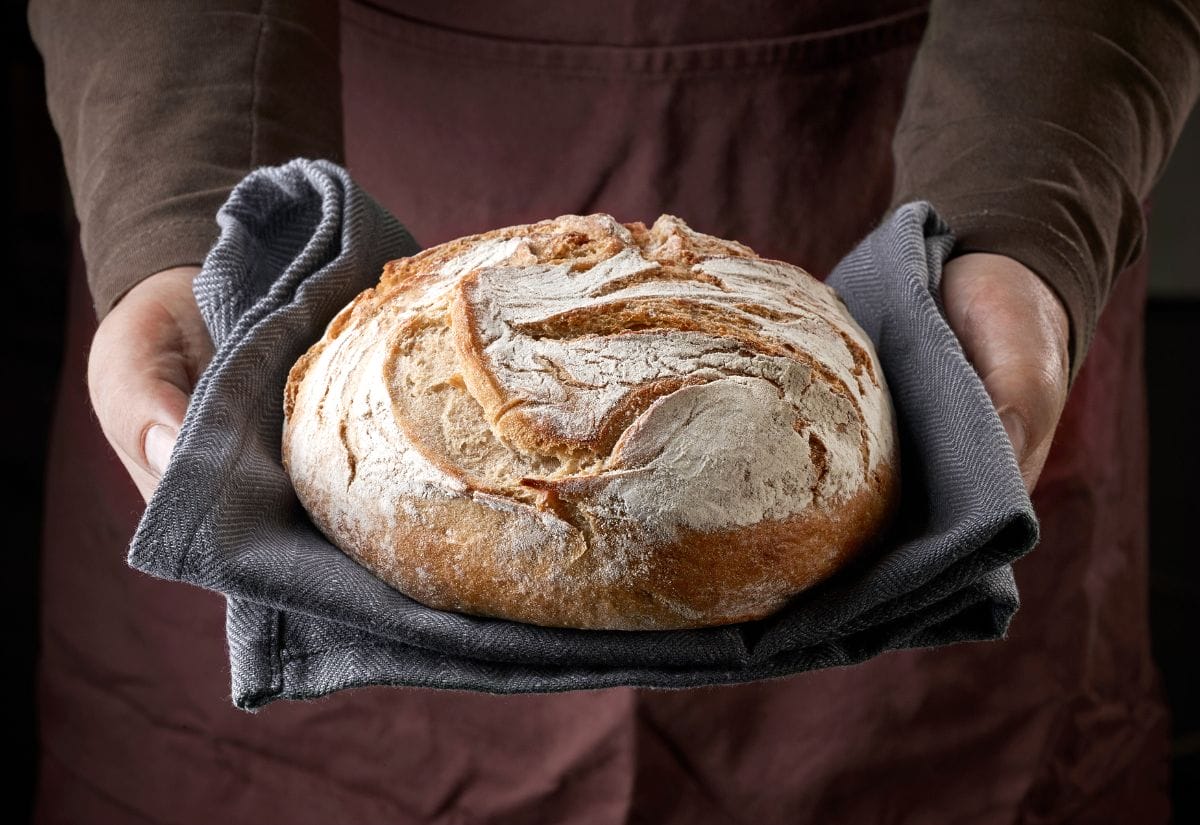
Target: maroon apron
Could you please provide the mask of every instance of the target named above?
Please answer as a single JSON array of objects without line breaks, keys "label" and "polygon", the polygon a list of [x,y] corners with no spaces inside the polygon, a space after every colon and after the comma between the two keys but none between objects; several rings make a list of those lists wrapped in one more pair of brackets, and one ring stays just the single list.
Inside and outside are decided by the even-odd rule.
[{"label": "maroon apron", "polygon": [[[1146,597],[1146,429],[1141,361],[1144,265],[1121,275],[1072,395],[1035,499],[1043,530],[1042,546],[1015,566],[1023,603],[1005,642],[888,654],[858,666],[747,685],[674,691],[632,689],[506,697],[422,689],[364,688],[305,703],[277,703],[252,716],[231,708],[221,599],[210,593],[148,578],[124,567],[124,550],[140,511],[140,501],[87,410],[83,356],[94,327],[81,278],[75,279],[69,349],[50,457],[43,579],[40,822],[421,823],[927,823],[1158,822],[1166,820],[1166,721],[1149,652]],[[628,222],[673,212],[701,231],[742,240],[766,256],[794,261],[822,277],[876,223],[887,206],[892,175],[890,143],[924,16],[897,2],[675,2],[473,3],[392,0],[345,5],[342,40],[348,165],[357,179],[429,246],[466,233],[568,213],[606,211]]]}]

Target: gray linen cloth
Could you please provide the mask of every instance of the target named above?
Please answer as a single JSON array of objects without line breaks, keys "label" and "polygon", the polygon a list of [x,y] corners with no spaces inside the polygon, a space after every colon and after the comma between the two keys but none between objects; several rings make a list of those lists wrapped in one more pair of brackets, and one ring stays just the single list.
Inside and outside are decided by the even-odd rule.
[{"label": "gray linen cloth", "polygon": [[781,677],[810,669],[850,665],[889,650],[1001,638],[1019,603],[1010,563],[1036,545],[1037,523],[1000,420],[939,308],[939,277],[953,237],[926,203],[906,204],[858,246],[829,278],[877,346],[900,419],[904,491],[901,514],[884,547],[762,621],[690,631],[599,631],[550,628],[430,609],[393,590],[334,547],[312,526],[293,493],[280,459],[283,389],[290,366],[323,332],[326,323],[358,292],[376,282],[385,261],[419,251],[408,232],[354,183],[345,170],[329,162],[300,160],[249,174],[217,215],[222,233],[195,282],[195,295],[217,349],[195,390],[173,456],[132,540],[128,562],[138,570],[225,594],[234,704],[250,710],[278,699],[310,698],[355,686],[385,684],[506,693],[560,691],[625,685],[676,688]]}]

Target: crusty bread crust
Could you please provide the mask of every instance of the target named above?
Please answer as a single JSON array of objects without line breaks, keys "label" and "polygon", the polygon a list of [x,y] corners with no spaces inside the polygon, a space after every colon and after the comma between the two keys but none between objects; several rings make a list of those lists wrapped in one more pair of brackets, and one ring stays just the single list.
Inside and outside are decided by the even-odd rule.
[{"label": "crusty bread crust", "polygon": [[675,217],[663,216],[650,228],[593,215],[568,216],[463,238],[387,264],[379,285],[362,293],[329,324],[325,336],[293,365],[284,395],[283,460],[302,504],[326,537],[396,589],[432,607],[551,626],[620,629],[689,629],[761,618],[830,574],[878,538],[892,517],[900,490],[894,413],[873,347],[832,290],[792,265],[759,258],[744,245],[696,233]]}]

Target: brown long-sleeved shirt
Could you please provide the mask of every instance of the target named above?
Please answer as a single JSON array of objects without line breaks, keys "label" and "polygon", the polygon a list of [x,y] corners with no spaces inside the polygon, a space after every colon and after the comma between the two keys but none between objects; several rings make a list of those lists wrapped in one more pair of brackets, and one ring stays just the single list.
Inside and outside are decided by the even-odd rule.
[{"label": "brown long-sleeved shirt", "polygon": [[[897,166],[895,201],[928,198],[954,228],[962,251],[991,251],[1020,260],[1044,278],[1062,298],[1071,320],[1072,375],[1079,367],[1115,275],[1137,257],[1145,234],[1141,205],[1165,164],[1200,87],[1200,0],[1014,0],[1000,4],[977,0],[933,0],[928,31],[917,56],[894,146]],[[32,0],[29,13],[33,34],[45,58],[50,106],[63,146],[97,310],[102,317],[132,285],[162,268],[200,262],[217,235],[212,217],[232,186],[251,168],[300,156],[341,157],[337,4],[312,0],[221,0],[214,2],[108,0]]]}]

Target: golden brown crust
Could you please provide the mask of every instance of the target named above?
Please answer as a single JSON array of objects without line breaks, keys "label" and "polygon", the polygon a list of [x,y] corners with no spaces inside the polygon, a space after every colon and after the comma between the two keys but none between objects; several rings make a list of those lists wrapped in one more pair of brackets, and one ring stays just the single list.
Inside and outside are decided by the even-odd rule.
[{"label": "golden brown crust", "polygon": [[[847,501],[829,518],[802,516],[716,533],[686,531],[675,540],[656,547],[647,567],[598,591],[583,592],[572,582],[557,582],[548,569],[559,557],[529,562],[545,583],[535,590],[526,587],[527,571],[515,571],[507,558],[496,552],[495,538],[506,530],[504,513],[463,498],[426,503],[423,521],[451,526],[449,537],[429,530],[420,521],[398,520],[395,530],[352,531],[331,523],[319,496],[297,490],[303,500],[311,501],[310,514],[325,535],[338,538],[342,549],[393,587],[430,607],[550,626],[628,630],[669,630],[721,625],[764,618],[784,606],[791,597],[824,580],[849,561],[878,542],[879,535],[863,533],[862,524],[883,525],[891,522],[896,499],[868,488]],[[895,492],[898,482],[890,467],[879,472],[879,489]],[[587,549],[581,537],[570,548],[569,557],[581,564]]]},{"label": "golden brown crust", "polygon": [[880,536],[897,504],[899,477],[893,414],[872,347],[832,292],[793,266],[761,259],[743,245],[698,234],[666,215],[651,228],[599,216],[565,217],[466,237],[388,264],[377,287],[364,291],[330,322],[325,337],[295,363],[285,390],[284,460],[301,501],[325,536],[392,586],[431,607],[553,626],[622,629],[677,629],[760,619],[831,573]]}]

